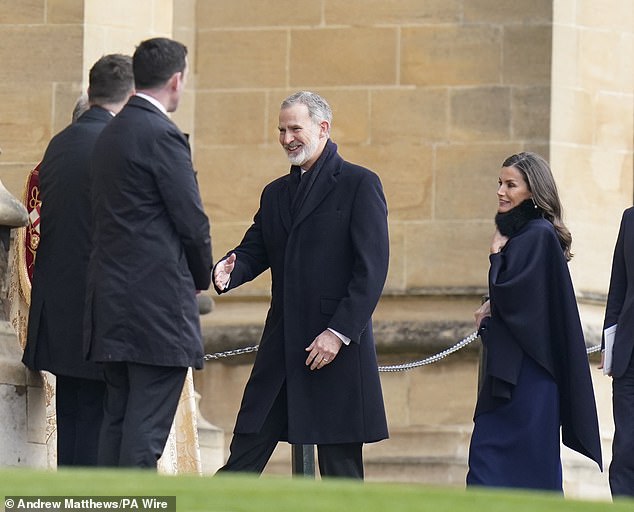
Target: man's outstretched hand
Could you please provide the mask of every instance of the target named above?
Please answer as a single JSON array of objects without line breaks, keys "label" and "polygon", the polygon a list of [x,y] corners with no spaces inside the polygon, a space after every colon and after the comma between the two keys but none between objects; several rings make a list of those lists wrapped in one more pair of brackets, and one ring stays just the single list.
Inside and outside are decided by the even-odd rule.
[{"label": "man's outstretched hand", "polygon": [[226,259],[220,262],[215,266],[213,278],[215,286],[220,290],[224,290],[228,286],[230,279],[231,272],[233,271],[237,257],[235,253],[231,253]]}]

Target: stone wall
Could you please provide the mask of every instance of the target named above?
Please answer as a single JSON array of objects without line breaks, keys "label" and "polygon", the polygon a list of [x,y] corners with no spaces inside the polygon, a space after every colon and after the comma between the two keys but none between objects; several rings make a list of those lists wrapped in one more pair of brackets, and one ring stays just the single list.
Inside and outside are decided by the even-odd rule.
[{"label": "stone wall", "polygon": [[17,197],[21,197],[26,175],[40,159],[45,148],[52,135],[69,123],[73,106],[81,91],[84,31],[83,20],[84,0],[23,0],[19,1],[1,0],[0,5],[0,61],[2,65],[2,80],[0,84],[0,110],[2,117],[0,124],[0,146],[3,152],[0,158],[0,179]]},{"label": "stone wall", "polygon": [[579,293],[590,297],[605,294],[609,281],[612,251],[616,240],[622,209],[632,205],[633,196],[634,104],[634,3],[630,1],[556,0],[555,7],[553,58],[551,131],[551,163],[557,178],[573,237],[573,251],[577,254],[570,265]]},{"label": "stone wall", "polygon": [[[550,91],[552,2],[527,0],[501,3],[493,0],[439,1],[396,0],[392,2],[360,0],[285,1],[267,2],[197,0],[198,61],[197,74],[196,163],[207,209],[213,217],[214,249],[217,258],[239,241],[257,208],[261,187],[289,169],[276,137],[277,117],[281,100],[295,90],[307,88],[320,92],[330,101],[334,111],[332,136],[344,157],[374,169],[383,180],[390,210],[391,262],[386,293],[464,292],[482,288],[486,281],[488,245],[496,203],[495,194],[499,165],[506,155],[528,148],[548,155]],[[266,276],[235,294],[266,294],[270,285]]]},{"label": "stone wall", "polygon": [[[299,89],[315,89],[329,100],[335,113],[332,134],[344,157],[375,170],[382,178],[390,208],[391,261],[386,294],[400,295],[480,293],[486,284],[487,258],[499,167],[504,157],[521,150],[536,150],[551,159],[574,238],[572,272],[581,296],[602,299],[607,288],[611,256],[621,210],[632,203],[634,192],[634,35],[634,4],[629,0],[233,0],[0,0],[0,62],[4,63],[0,91],[0,180],[19,197],[28,171],[40,160],[51,136],[68,124],[75,99],[86,87],[88,69],[102,53],[132,53],[139,40],[160,35],[178,38],[189,47],[190,71],[186,94],[173,120],[189,134],[205,206],[212,220],[215,259],[238,243],[257,208],[262,186],[289,169],[277,139],[277,116],[281,99]],[[412,376],[384,376],[390,419],[396,427],[446,422],[464,423],[470,413],[475,377],[474,364],[461,362],[416,381]],[[248,371],[219,366],[197,378],[204,395],[203,413],[229,430],[240,398],[217,395],[220,388],[240,392]],[[16,429],[30,440],[40,434],[23,425],[43,424],[41,391],[27,412],[2,396]],[[266,275],[232,293],[233,297],[268,296],[270,283]],[[18,390],[39,385],[23,374],[0,368],[5,384]],[[459,396],[433,393],[459,372],[462,377]],[[19,347],[0,344],[13,368],[19,367]],[[601,299],[591,315],[581,311],[586,324],[601,325]],[[408,405],[424,402],[441,416],[424,417]],[[43,454],[34,453],[15,463],[37,465]],[[433,310],[438,320],[448,318],[448,307]],[[245,326],[242,311],[231,341]],[[416,309],[414,321],[431,325]],[[471,319],[471,308],[453,323]],[[1,334],[13,340],[7,328]]]},{"label": "stone wall", "polygon": [[[25,174],[40,159],[50,137],[68,122],[74,101],[86,84],[88,68],[102,53],[132,52],[136,43],[147,36],[166,35],[181,39],[189,46],[191,71],[186,95],[174,120],[190,134],[204,200],[212,220],[215,257],[237,244],[257,208],[260,191],[265,184],[289,168],[277,139],[277,114],[281,100],[296,89],[311,88],[327,97],[335,110],[332,135],[344,157],[372,168],[381,176],[389,203],[392,257],[386,293],[399,294],[480,292],[486,283],[487,257],[499,164],[506,155],[527,148],[551,157],[575,240],[574,277],[582,294],[601,297],[607,287],[607,275],[620,212],[633,196],[632,3],[626,0],[579,0],[431,0],[423,2],[416,0],[305,0],[268,2],[199,0],[111,0],[0,0],[0,59],[6,64],[0,94],[3,121],[0,125],[0,175],[12,193],[20,194]],[[253,284],[236,291],[237,295],[268,295],[269,279],[264,275]]]},{"label": "stone wall", "polygon": [[[0,176],[7,188],[20,198],[26,175],[41,158],[51,137],[70,123],[72,110],[78,96],[87,89],[88,72],[93,63],[104,54],[117,52],[131,55],[137,43],[145,38],[157,36],[179,37],[190,46],[190,62],[195,54],[195,42],[193,26],[195,0],[112,0],[105,2],[98,0],[0,0],[0,60],[3,64],[3,79],[0,85],[0,111],[2,115],[0,126],[0,146],[3,152],[0,158]],[[184,98],[182,111],[174,119],[186,131],[193,126],[193,94],[189,88]]]}]

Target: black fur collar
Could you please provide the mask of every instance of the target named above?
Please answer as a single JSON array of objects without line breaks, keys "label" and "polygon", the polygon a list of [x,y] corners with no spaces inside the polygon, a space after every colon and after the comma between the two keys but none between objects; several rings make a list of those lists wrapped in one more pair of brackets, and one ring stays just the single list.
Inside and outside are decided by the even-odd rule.
[{"label": "black fur collar", "polygon": [[536,206],[532,199],[527,199],[519,205],[507,212],[496,214],[495,219],[496,226],[501,234],[508,237],[512,236],[518,232],[530,221],[538,218],[542,216],[541,209]]}]

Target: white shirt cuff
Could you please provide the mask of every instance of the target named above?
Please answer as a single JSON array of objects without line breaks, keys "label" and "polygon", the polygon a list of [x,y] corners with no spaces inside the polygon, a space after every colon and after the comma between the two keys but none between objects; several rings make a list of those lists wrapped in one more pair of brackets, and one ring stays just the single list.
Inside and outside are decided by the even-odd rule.
[{"label": "white shirt cuff", "polygon": [[340,338],[344,345],[349,345],[351,341],[351,339],[340,333],[334,330],[335,329],[328,328],[328,330],[332,332],[334,334],[339,338]]}]

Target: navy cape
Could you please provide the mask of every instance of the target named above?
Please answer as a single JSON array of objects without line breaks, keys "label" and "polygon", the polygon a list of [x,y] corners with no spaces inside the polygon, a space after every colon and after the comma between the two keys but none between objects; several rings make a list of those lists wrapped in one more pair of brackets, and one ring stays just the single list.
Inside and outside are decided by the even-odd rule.
[{"label": "navy cape", "polygon": [[596,406],[585,343],[573,287],[566,260],[552,224],[542,217],[528,222],[518,233],[511,237],[502,252],[490,255],[489,288],[492,315],[484,321],[480,333],[487,348],[485,378],[476,407],[475,415],[492,410],[509,401],[520,371],[524,354],[530,357],[553,377],[559,390],[562,440],[566,446],[590,458],[602,467],[601,449]]}]

